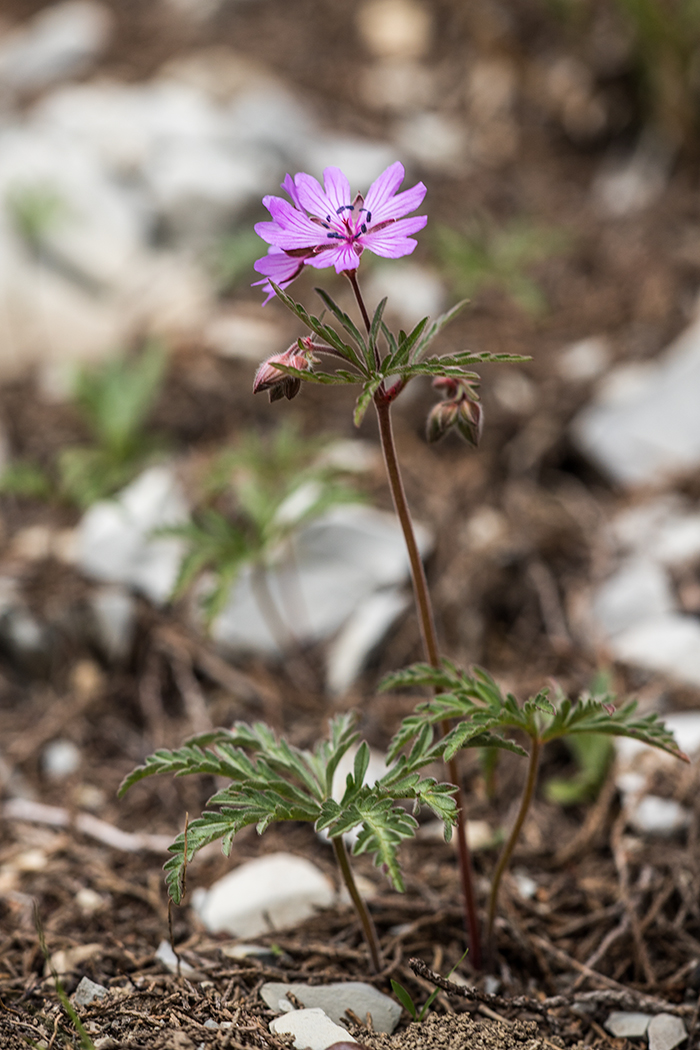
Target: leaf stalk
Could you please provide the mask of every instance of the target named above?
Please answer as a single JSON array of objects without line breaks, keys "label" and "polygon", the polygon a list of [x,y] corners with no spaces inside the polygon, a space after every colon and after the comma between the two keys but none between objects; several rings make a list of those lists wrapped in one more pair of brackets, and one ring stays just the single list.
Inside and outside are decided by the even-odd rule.
[{"label": "leaf stalk", "polygon": [[361,924],[364,936],[369,950],[373,971],[378,974],[382,968],[381,959],[381,951],[375,926],[366,904],[357,888],[342,835],[331,839],[337,863]]}]

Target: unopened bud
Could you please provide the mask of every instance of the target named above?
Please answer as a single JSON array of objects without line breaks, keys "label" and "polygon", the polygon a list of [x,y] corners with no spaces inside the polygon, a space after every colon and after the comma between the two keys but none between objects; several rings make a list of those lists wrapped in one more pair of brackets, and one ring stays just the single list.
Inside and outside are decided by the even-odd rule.
[{"label": "unopened bud", "polygon": [[475,448],[479,447],[483,426],[483,413],[482,406],[478,403],[463,398],[458,404],[458,409],[456,423],[457,430],[466,441]]},{"label": "unopened bud", "polygon": [[284,397],[290,400],[298,394],[301,386],[301,381],[299,377],[288,375],[276,366],[280,364],[293,367],[301,371],[308,371],[311,367],[311,341],[308,339],[309,345],[308,349],[302,350],[298,343],[294,343],[284,352],[270,357],[259,366],[253,383],[253,393],[268,390],[270,402],[274,402]]},{"label": "unopened bud", "polygon": [[455,401],[445,401],[437,404],[433,407],[428,416],[426,428],[426,436],[429,443],[437,442],[454,426],[457,421],[459,409],[459,404]]}]

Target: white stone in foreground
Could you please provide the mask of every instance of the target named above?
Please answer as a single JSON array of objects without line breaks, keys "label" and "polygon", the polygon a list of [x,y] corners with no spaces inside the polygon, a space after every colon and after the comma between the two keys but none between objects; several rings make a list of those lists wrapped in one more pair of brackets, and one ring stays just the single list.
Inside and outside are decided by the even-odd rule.
[{"label": "white stone in foreground", "polygon": [[325,1050],[337,1042],[357,1042],[346,1029],[336,1024],[320,1009],[305,1009],[303,1010],[294,1010],[270,1022],[269,1029],[274,1034],[291,1034],[294,1038],[294,1046],[300,1050]]},{"label": "white stone in foreground", "polygon": [[210,932],[225,931],[237,937],[254,937],[270,931],[295,925],[310,917],[317,909],[331,906],[335,898],[335,890],[330,880],[309,860],[287,853],[277,853],[264,856],[244,864],[219,880],[207,891],[194,891],[193,905],[200,919]]},{"label": "white stone in foreground", "polygon": [[78,1006],[86,1006],[97,1000],[105,998],[108,994],[108,989],[104,986],[91,980],[87,977],[83,976],[78,985],[73,996],[74,1003]]},{"label": "white stone in foreground", "polygon": [[649,1050],[672,1050],[687,1039],[687,1034],[683,1020],[672,1014],[661,1013],[653,1017],[649,1025],[647,1032],[649,1043]]},{"label": "white stone in foreground", "polygon": [[636,1012],[613,1011],[608,1017],[605,1023],[605,1028],[616,1038],[643,1038],[647,1031],[652,1015]]},{"label": "white stone in foreground", "polygon": [[260,990],[260,995],[270,1009],[276,1012],[288,1013],[289,1002],[285,994],[290,991],[306,1008],[323,1010],[332,1021],[342,1023],[346,1010],[350,1009],[364,1021],[368,1012],[372,1016],[373,1030],[391,1035],[400,1020],[402,1009],[399,1003],[370,985],[356,981],[310,986],[300,983],[266,982]]}]

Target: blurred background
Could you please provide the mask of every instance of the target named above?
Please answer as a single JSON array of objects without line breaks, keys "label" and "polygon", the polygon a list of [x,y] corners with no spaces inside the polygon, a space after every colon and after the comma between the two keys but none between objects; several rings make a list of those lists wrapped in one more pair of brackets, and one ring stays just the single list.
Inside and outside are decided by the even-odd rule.
[{"label": "blurred background", "polygon": [[[424,421],[437,396],[427,381],[414,381],[394,408],[397,443],[426,561],[444,652],[461,664],[481,663],[521,697],[555,675],[567,692],[603,682],[677,722],[680,747],[694,752],[700,739],[700,314],[700,6],[693,0],[391,0],[3,0],[0,12],[0,786],[9,844],[0,855],[4,914],[24,929],[18,973],[40,969],[27,893],[40,897],[54,934],[89,933],[114,902],[115,937],[147,954],[162,935],[155,838],[113,861],[122,883],[76,834],[49,829],[36,803],[53,802],[117,825],[170,835],[207,798],[203,785],[150,783],[117,804],[113,794],[122,776],[152,750],[217,725],[262,717],[303,747],[316,741],[330,711],[357,706],[369,742],[381,748],[416,697],[376,697],[378,677],[421,656],[402,542],[393,518],[372,413],[354,429],[352,391],[306,385],[294,401],[272,404],[251,392],[256,365],[305,333],[276,301],[263,308],[252,264],[266,249],[252,230],[285,174],[339,165],[359,192],[397,159],[406,166],[406,187],[425,181],[428,222],[413,256],[390,263],[364,254],[360,275],[370,307],[388,294],[387,320],[403,329],[468,297],[470,304],[435,347],[524,354],[530,361],[481,369],[485,427],[478,452],[451,436],[428,446]],[[575,807],[598,792],[609,767],[610,753],[572,754],[562,747],[544,762],[543,784],[558,776],[560,789],[544,789],[526,845],[536,851],[572,836],[584,819]],[[691,782],[654,772],[662,804],[635,833],[682,833],[690,820]],[[464,765],[474,817],[488,821],[481,845],[489,849],[516,789],[490,795],[488,771],[475,760]],[[294,283],[294,296],[315,310],[317,283],[353,312],[345,281],[316,269]],[[431,842],[416,854],[417,886],[431,876],[438,848],[454,883],[449,849]],[[330,870],[324,847],[292,828],[268,841],[307,851]],[[616,899],[617,876],[607,853],[608,889],[579,903],[584,912]],[[210,853],[192,877],[209,883],[227,864]],[[685,847],[648,863],[681,872]],[[240,836],[238,860],[259,849],[255,836]],[[519,785],[520,767],[505,764],[502,784]],[[695,964],[680,956],[663,962],[663,974]],[[143,887],[136,913],[126,883]],[[100,873],[78,897],[87,867]]]}]

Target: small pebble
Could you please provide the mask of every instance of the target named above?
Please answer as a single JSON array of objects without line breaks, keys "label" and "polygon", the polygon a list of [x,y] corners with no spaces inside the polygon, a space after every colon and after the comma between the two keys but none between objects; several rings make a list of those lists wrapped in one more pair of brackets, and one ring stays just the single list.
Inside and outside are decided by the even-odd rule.
[{"label": "small pebble", "polygon": [[608,1016],[604,1026],[615,1038],[643,1038],[647,1031],[652,1015],[637,1012],[615,1011]]},{"label": "small pebble", "polygon": [[108,989],[102,985],[94,982],[88,978],[84,976],[79,983],[73,996],[75,1004],[79,1006],[87,1006],[95,1000],[104,998],[108,993]]},{"label": "small pebble", "polygon": [[653,1017],[648,1026],[647,1034],[649,1043],[649,1050],[672,1050],[687,1039],[687,1034],[683,1020],[675,1015],[662,1013]]},{"label": "small pebble", "polygon": [[78,747],[70,740],[60,739],[51,742],[45,746],[42,756],[42,767],[47,776],[55,780],[59,780],[69,776],[77,770],[81,762],[81,753]]},{"label": "small pebble", "polygon": [[312,1009],[294,1010],[270,1022],[269,1029],[274,1034],[291,1034],[294,1038],[294,1046],[299,1050],[325,1050],[339,1042],[357,1045],[357,1041],[344,1029],[335,1023],[320,1009]]}]

